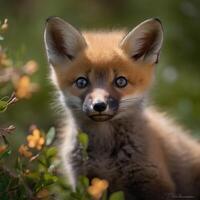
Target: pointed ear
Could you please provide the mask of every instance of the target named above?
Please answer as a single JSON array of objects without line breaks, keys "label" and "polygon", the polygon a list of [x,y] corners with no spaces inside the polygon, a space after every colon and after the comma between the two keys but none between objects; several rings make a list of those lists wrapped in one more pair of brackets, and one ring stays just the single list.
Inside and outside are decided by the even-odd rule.
[{"label": "pointed ear", "polygon": [[163,31],[162,26],[160,20],[156,19],[150,19],[145,21],[137,26],[130,32],[126,35],[124,39],[121,41],[120,46],[124,51],[126,53],[132,58],[136,61],[145,61],[145,62],[153,64],[158,62],[159,55],[163,40]]},{"label": "pointed ear", "polygon": [[61,19],[57,17],[52,17],[47,20],[44,36],[45,46],[49,62],[54,66],[58,64],[60,64],[64,62],[73,60],[87,45],[85,40],[79,31],[74,28],[73,26]]}]

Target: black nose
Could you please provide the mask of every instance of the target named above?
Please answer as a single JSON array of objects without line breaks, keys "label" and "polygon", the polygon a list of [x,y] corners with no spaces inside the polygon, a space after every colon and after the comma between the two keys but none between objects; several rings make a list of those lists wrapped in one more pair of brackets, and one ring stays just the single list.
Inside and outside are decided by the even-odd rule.
[{"label": "black nose", "polygon": [[102,111],[106,110],[107,104],[103,102],[97,102],[99,103],[95,103],[93,107],[94,110],[98,112],[102,112]]}]

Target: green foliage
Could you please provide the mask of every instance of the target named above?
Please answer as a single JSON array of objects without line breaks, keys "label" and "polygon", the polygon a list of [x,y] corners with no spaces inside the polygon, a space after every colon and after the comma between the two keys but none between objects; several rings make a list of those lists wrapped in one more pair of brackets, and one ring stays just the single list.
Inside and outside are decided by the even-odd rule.
[{"label": "green foliage", "polygon": [[[10,127],[2,129],[1,130],[2,143],[4,143],[4,146],[1,145],[0,154],[0,199],[6,200],[17,199],[15,200],[35,199],[39,199],[43,200],[48,199],[52,199],[87,200],[92,200],[93,196],[88,191],[88,187],[97,187],[95,186],[90,186],[90,182],[88,178],[84,176],[79,177],[77,183],[76,191],[73,191],[66,181],[66,178],[62,178],[64,177],[59,174],[59,162],[57,159],[57,148],[52,145],[55,138],[55,128],[51,127],[47,133],[46,136],[34,126],[32,129],[32,134],[29,136],[27,136],[27,145],[21,145],[18,151],[19,151],[17,155],[13,154],[12,148],[7,138],[7,134],[14,130],[11,125]],[[83,155],[87,158],[88,137],[86,133],[80,132],[78,135],[78,139],[83,149]],[[112,194],[109,200],[123,200],[123,196],[121,192]],[[14,167],[8,168],[6,164],[9,158],[16,159]],[[104,192],[100,190],[100,196],[102,195],[102,200],[108,200],[107,195],[105,191]],[[30,142],[35,142],[35,145],[44,138],[45,138],[45,142],[40,143],[44,146],[36,145],[32,146]],[[1,104],[7,106],[10,104],[5,101],[5,104]],[[6,109],[2,109],[2,113],[6,111]],[[15,98],[12,94],[11,99]],[[99,190],[98,188],[95,190]]]},{"label": "green foliage", "polygon": [[120,191],[120,192],[113,193],[110,197],[109,200],[124,200],[124,196],[123,192]]},{"label": "green foliage", "polygon": [[6,150],[0,153],[0,160],[7,157],[11,155],[12,151],[13,150],[7,149]]},{"label": "green foliage", "polygon": [[0,112],[4,112],[7,108],[7,103],[8,105],[7,101],[1,100],[0,101]]},{"label": "green foliage", "polygon": [[55,137],[55,128],[53,127],[51,127],[48,132],[46,136],[46,145],[48,146],[52,144],[53,140]]},{"label": "green foliage", "polygon": [[78,134],[78,137],[79,141],[85,150],[87,150],[88,144],[88,135],[85,133],[82,132]]},{"label": "green foliage", "polygon": [[[92,200],[92,197],[87,191],[90,185],[90,182],[88,178],[83,176],[79,177],[76,189],[74,192],[68,184],[67,185],[66,179],[59,175],[58,166],[59,168],[59,163],[57,159],[57,148],[53,146],[47,146],[47,141],[53,141],[55,137],[52,137],[53,128],[51,128],[47,135],[46,139],[46,143],[40,151],[32,150],[30,148],[25,150],[34,153],[30,156],[26,156],[20,149],[16,157],[12,153],[10,145],[8,146],[9,143],[6,143],[7,147],[0,154],[0,199],[6,199],[4,200],[15,199],[19,200],[28,199],[54,199],[85,200]],[[107,198],[106,192],[104,191],[103,200],[123,200],[123,196],[121,192],[116,193],[112,194],[110,198]],[[6,164],[8,157],[16,158],[15,167],[11,169],[7,168]],[[86,138],[84,133],[81,133],[81,138]],[[86,139],[84,139],[84,145],[86,145]]]},{"label": "green foliage", "polygon": [[78,135],[78,140],[82,148],[82,152],[84,160],[85,159],[87,159],[87,152],[88,142],[89,138],[88,140],[88,135],[86,133],[80,132]]}]

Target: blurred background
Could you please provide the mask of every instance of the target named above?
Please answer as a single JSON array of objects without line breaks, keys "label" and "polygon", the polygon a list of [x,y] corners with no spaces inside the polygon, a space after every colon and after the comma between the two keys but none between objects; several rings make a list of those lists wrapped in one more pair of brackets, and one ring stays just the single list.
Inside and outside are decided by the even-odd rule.
[{"label": "blurred background", "polygon": [[[170,0],[164,1],[156,0],[152,1],[146,0],[63,0],[56,1],[50,0],[0,0],[0,20],[7,18],[9,21],[9,28],[1,44],[6,50],[7,55],[12,59],[15,67],[19,68],[29,60],[34,59],[38,64],[38,71],[31,77],[31,81],[39,85],[39,90],[33,94],[31,98],[21,100],[13,106],[9,107],[6,113],[0,114],[0,126],[14,124],[17,128],[17,133],[21,134],[26,132],[31,124],[34,124],[46,131],[50,126],[54,125],[54,117],[50,108],[52,100],[52,88],[48,82],[48,66],[44,49],[43,34],[46,19],[50,16],[57,16],[61,17],[80,29],[97,29],[122,28],[127,27],[129,30],[139,23],[149,18],[156,17],[160,18],[164,27],[164,43],[161,55],[160,62],[157,67],[156,84],[152,91],[152,100],[153,104],[158,105],[162,111],[166,111],[185,127],[192,130],[192,133],[200,137],[200,35],[200,0]],[[10,94],[11,90],[0,85],[0,97]],[[20,139],[17,134],[16,141]]]}]

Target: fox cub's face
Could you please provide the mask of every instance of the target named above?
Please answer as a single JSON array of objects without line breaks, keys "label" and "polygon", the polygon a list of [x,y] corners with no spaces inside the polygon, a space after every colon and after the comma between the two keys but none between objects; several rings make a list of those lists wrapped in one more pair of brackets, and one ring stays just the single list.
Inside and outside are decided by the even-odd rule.
[{"label": "fox cub's face", "polygon": [[45,32],[45,43],[48,59],[53,69],[54,81],[62,92],[66,99],[67,104],[75,109],[79,109],[84,112],[87,116],[96,121],[104,121],[110,119],[119,113],[128,109],[143,96],[145,92],[149,87],[153,78],[154,65],[158,62],[159,54],[162,43],[163,37],[162,27],[160,21],[156,19],[147,20],[139,25],[126,35],[121,32],[116,31],[106,32],[86,32],[82,34],[68,23],[59,18],[55,17],[47,20]]}]

